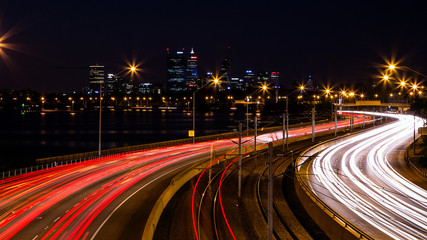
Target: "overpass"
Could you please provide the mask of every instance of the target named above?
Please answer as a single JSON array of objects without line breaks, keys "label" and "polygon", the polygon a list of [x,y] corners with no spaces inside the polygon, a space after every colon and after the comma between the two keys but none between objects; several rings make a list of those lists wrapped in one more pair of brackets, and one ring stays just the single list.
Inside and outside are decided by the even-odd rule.
[{"label": "overpass", "polygon": [[[335,103],[334,105],[341,110],[344,108],[352,108],[352,110],[357,109],[355,110],[363,109],[367,107],[373,107],[375,111],[376,110],[383,111],[388,111],[390,107],[394,108],[397,108],[397,111],[402,113],[410,108],[410,103],[386,103],[388,102],[383,103],[379,100],[373,100],[375,101],[367,100],[357,100],[353,103]],[[377,109],[375,108],[378,107]]]}]

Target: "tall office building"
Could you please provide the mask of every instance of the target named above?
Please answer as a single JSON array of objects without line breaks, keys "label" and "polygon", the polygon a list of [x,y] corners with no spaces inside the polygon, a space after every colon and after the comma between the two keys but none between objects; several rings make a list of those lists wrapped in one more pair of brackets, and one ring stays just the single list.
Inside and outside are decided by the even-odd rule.
[{"label": "tall office building", "polygon": [[257,78],[257,84],[260,86],[265,84],[269,84],[270,83],[270,79],[269,72],[261,71],[259,73],[258,71]]},{"label": "tall office building", "polygon": [[272,87],[274,88],[275,92],[275,100],[277,104],[278,101],[278,90],[280,87],[279,76],[279,72],[271,72],[271,74],[270,78],[272,83]]},{"label": "tall office building", "polygon": [[244,83],[244,79],[243,79],[236,77],[232,77],[230,83],[231,89],[235,89],[242,90],[245,88]]},{"label": "tall office building", "polygon": [[125,82],[124,81],[119,75],[110,73],[108,74],[107,75],[107,79],[106,94],[110,96],[117,96],[120,94],[126,92],[122,89],[124,89]]},{"label": "tall office building", "polygon": [[198,60],[197,57],[194,52],[192,48],[188,59],[187,60],[187,68],[186,81],[186,85],[187,89],[194,89],[197,87],[196,82],[198,78],[198,63],[197,65]]},{"label": "tall office building", "polygon": [[103,87],[104,81],[104,66],[98,65],[91,65],[93,66],[89,66],[89,93],[92,94],[99,94],[100,87],[104,88]]},{"label": "tall office building", "polygon": [[251,70],[247,70],[245,71],[244,80],[244,88],[249,89],[247,88],[251,88],[251,87],[256,85],[256,82],[254,72]]},{"label": "tall office building", "polygon": [[230,86],[231,77],[231,73],[230,58],[228,55],[223,61],[221,65],[220,72],[221,82],[223,82],[227,87]]},{"label": "tall office building", "polygon": [[181,51],[171,52],[168,47],[167,52],[167,70],[168,68],[167,77],[167,82],[169,91],[175,92],[179,92],[184,90],[186,87],[186,59],[184,53],[184,49]]},{"label": "tall office building", "polygon": [[308,91],[314,91],[315,89],[315,85],[312,79],[312,77],[310,74],[308,77],[308,80],[305,86],[305,89]]},{"label": "tall office building", "polygon": [[272,87],[275,88],[280,88],[279,76],[279,72],[271,72],[271,74],[270,78],[273,85]]}]

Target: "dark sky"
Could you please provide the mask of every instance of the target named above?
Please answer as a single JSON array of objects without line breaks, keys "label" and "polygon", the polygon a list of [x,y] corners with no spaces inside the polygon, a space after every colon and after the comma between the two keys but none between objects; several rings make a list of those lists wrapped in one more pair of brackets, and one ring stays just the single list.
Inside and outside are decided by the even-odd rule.
[{"label": "dark sky", "polygon": [[301,81],[312,75],[314,80],[325,82],[356,82],[378,73],[377,65],[394,56],[399,60],[405,60],[400,64],[412,67],[423,73],[427,72],[427,10],[425,1],[342,1],[336,2],[314,1],[172,1],[67,1],[7,0],[0,3],[0,37],[8,32],[13,33],[1,41],[16,50],[3,48],[0,61],[0,89],[7,88],[18,89],[29,88],[45,92],[79,90],[88,83],[88,66],[95,63],[106,65],[106,72],[118,72],[130,59],[142,63],[141,81],[156,82],[166,82],[166,48],[194,48],[199,58],[201,71],[216,71],[225,55],[227,46],[231,46],[232,75],[240,75],[246,69],[270,71],[280,71],[281,83],[288,85],[295,81]]}]

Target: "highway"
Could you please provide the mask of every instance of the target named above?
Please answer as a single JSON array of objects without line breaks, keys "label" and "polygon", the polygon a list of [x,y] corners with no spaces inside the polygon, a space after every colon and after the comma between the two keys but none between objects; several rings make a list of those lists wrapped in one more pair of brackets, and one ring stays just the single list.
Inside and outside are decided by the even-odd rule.
[{"label": "highway", "polygon": [[[143,229],[147,218],[153,205],[175,174],[197,162],[209,159],[212,142],[194,143],[105,157],[92,160],[38,171],[0,180],[0,239],[127,239],[141,239]],[[215,149],[227,151],[231,149],[236,149],[236,139],[231,140],[227,139],[215,141]],[[282,131],[259,136],[260,143],[282,139]],[[311,134],[311,126],[290,130],[290,138]],[[316,133],[333,129],[335,123],[328,123],[316,126]],[[251,137],[246,137],[242,140],[247,144],[253,144]],[[339,128],[348,126],[348,121],[339,122]]]},{"label": "highway", "polygon": [[314,193],[339,214],[376,239],[427,239],[427,185],[425,181],[417,181],[417,176],[404,164],[403,155],[406,149],[413,139],[414,121],[417,128],[422,126],[422,120],[409,115],[387,115],[399,120],[380,127],[346,138],[338,143],[318,153],[309,169],[309,184]]}]

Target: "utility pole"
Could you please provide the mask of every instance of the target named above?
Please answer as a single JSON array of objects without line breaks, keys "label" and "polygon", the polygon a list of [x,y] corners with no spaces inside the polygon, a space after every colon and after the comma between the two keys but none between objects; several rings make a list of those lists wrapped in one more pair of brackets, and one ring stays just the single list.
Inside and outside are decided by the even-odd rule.
[{"label": "utility pole", "polygon": [[287,141],[287,134],[285,137],[286,132],[285,131],[286,127],[285,126],[286,121],[285,118],[285,114],[283,114],[282,117],[282,148],[284,152],[285,150],[285,138]]},{"label": "utility pole", "polygon": [[335,117],[334,115],[335,119],[335,136],[337,136],[337,107],[335,107],[335,115],[334,113]]},{"label": "utility pole", "polygon": [[315,140],[315,104],[312,109],[312,142],[316,141]]},{"label": "utility pole", "polygon": [[250,135],[249,134],[249,111],[248,109],[249,103],[247,103],[247,107],[246,118],[246,127],[247,125],[246,132],[246,136]]},{"label": "utility pole", "polygon": [[288,137],[289,131],[289,120],[288,105],[288,100],[289,96],[286,96],[286,151],[288,151],[288,141],[289,135]]},{"label": "utility pole", "polygon": [[241,178],[242,170],[241,172],[242,160],[242,123],[239,123],[239,148],[238,170],[238,198],[242,197],[241,196]]},{"label": "utility pole", "polygon": [[192,111],[193,119],[193,143],[195,143],[195,109],[196,111],[195,104],[195,95],[196,91],[194,91],[193,94],[193,113]]},{"label": "utility pole", "polygon": [[363,129],[365,129],[365,115],[362,115],[363,123]]},{"label": "utility pole", "polygon": [[268,185],[268,240],[272,240],[273,224],[273,175],[272,168],[273,162],[272,157],[273,159],[273,146],[272,142],[268,142],[269,154],[269,166]]},{"label": "utility pole", "polygon": [[414,114],[414,124],[413,139],[413,151],[414,157],[416,153],[415,149],[416,135],[416,122],[415,111]]},{"label": "utility pole", "polygon": [[99,99],[99,141],[98,152],[98,156],[101,156],[101,129],[102,131],[101,125],[102,103],[102,82],[100,82]]},{"label": "utility pole", "polygon": [[[214,159],[214,153],[213,155],[214,151],[214,142],[212,142],[211,147],[210,161],[211,165]],[[209,182],[211,182],[212,166],[210,166],[209,169]]]},{"label": "utility pole", "polygon": [[255,133],[254,134],[254,151],[256,155],[257,153],[257,116],[255,116],[254,123],[255,124],[254,129]]}]

